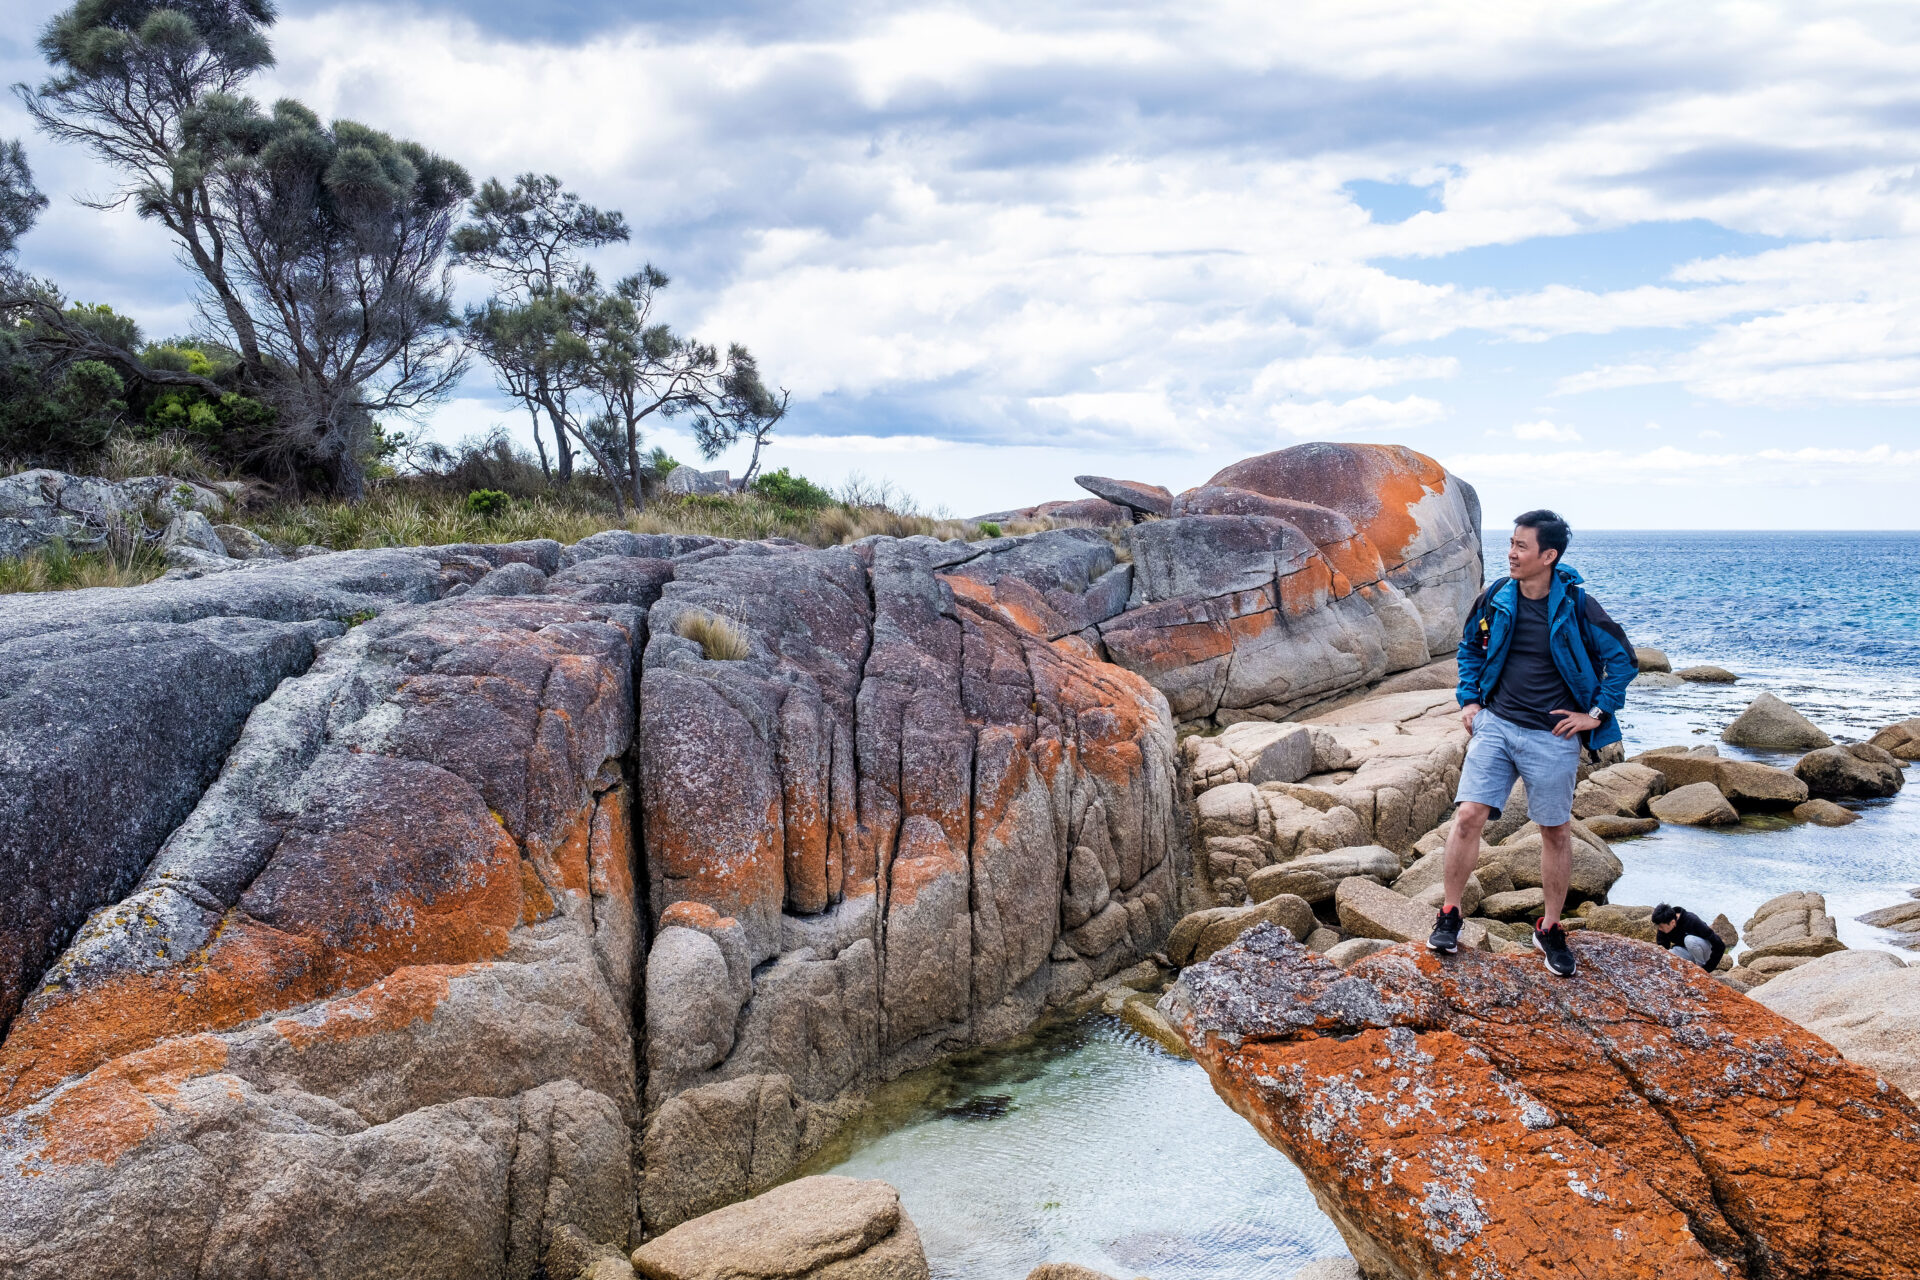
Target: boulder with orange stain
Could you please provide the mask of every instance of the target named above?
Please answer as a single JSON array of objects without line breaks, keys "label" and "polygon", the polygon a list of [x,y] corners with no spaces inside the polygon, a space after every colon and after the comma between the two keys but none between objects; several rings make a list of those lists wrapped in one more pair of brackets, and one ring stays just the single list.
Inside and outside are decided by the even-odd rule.
[{"label": "boulder with orange stain", "polygon": [[[1123,605],[1131,575],[1104,534],[1074,529],[971,545],[878,539],[851,549],[745,548],[683,562],[652,612],[640,694],[640,757],[657,933],[647,967],[648,1110],[643,1213],[655,1231],[770,1184],[823,1139],[866,1089],[960,1045],[1000,1040],[1156,946],[1175,916],[1180,847],[1172,720],[1151,684],[1100,659],[1089,629]],[[1074,857],[1106,887],[1100,918],[1063,925],[1068,863]],[[698,640],[710,616],[726,619],[746,640],[744,657],[714,657]]]},{"label": "boulder with orange stain", "polygon": [[1579,970],[1570,981],[1549,977],[1534,958],[1393,948],[1341,970],[1267,925],[1187,972],[1163,1002],[1226,1101],[1300,1168],[1370,1280],[1508,1276],[1879,1280],[1920,1276],[1920,1107],[1810,1034],[1656,949],[1613,935],[1574,935]]},{"label": "boulder with orange stain", "polygon": [[94,915],[27,1001],[0,1046],[0,1267],[7,1275],[304,1273],[534,1274],[559,1224],[623,1242],[634,1218],[628,1128],[637,1117],[631,1011],[638,932],[624,756],[632,734],[634,609],[546,595],[462,599],[392,611],[333,640],[306,674],[286,681],[254,711],[216,781],[167,840],[128,896]]},{"label": "boulder with orange stain", "polygon": [[1478,502],[1470,487],[1424,456],[1397,446],[1311,444],[1244,460],[1173,500],[1171,518],[1142,523],[1126,533],[1133,561],[1128,609],[1098,623],[1098,634],[1112,660],[1149,678],[1164,694],[1182,722],[1278,719],[1450,652],[1481,578]]}]

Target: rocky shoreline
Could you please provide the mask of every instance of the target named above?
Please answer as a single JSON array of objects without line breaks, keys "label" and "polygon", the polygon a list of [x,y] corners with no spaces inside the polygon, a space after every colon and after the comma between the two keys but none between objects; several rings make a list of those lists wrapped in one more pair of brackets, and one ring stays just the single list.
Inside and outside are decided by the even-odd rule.
[{"label": "rocky shoreline", "polygon": [[[999,1043],[1057,1012],[1104,1008],[1170,1050],[1224,1062],[1191,1018],[1193,984],[1249,955],[1317,974],[1396,972],[1431,922],[1451,796],[1465,748],[1448,657],[1480,578],[1478,501],[1466,484],[1404,448],[1309,445],[1237,464],[1186,495],[1085,477],[1119,524],[965,542],[875,537],[838,549],[612,531],[582,540],[243,558],[180,546],[177,570],[150,586],[0,600],[0,866],[25,892],[0,945],[0,1249],[7,1274],[552,1276],[925,1275],[910,1219],[873,1184],[788,1179],[885,1081],[969,1046]],[[1908,721],[1861,745],[1810,741],[1791,772],[1677,747],[1585,766],[1577,802],[1574,931],[1626,967],[1662,964],[1643,908],[1608,901],[1623,868],[1610,843],[1667,823],[1786,809],[1810,822],[1898,782],[1920,739]],[[1840,947],[1822,898],[1776,898],[1736,932],[1748,945],[1716,991],[1765,986],[1863,1065],[1898,1057],[1899,1026],[1849,1033],[1832,993],[1885,975]],[[1541,904],[1540,839],[1519,792],[1485,835],[1464,939],[1477,966],[1519,949]],[[723,1272],[705,1235],[758,1215],[794,1242]],[[1742,731],[1807,735],[1762,694]]]},{"label": "rocky shoreline", "polygon": [[1197,512],[1134,524],[1121,539],[1075,527],[969,544],[877,537],[841,549],[609,531],[576,544],[467,545],[186,564],[152,585],[0,601],[6,756],[0,863],[27,894],[0,951],[0,1258],[10,1275],[364,1273],[539,1275],[564,1228],[619,1251],[777,1184],[884,1080],[964,1046],[1002,1040],[1150,957],[1189,904],[1191,817],[1175,741],[1178,723],[1223,722],[1355,691],[1448,648],[1481,574],[1472,490],[1410,450],[1308,445],[1241,465],[1211,491],[1263,514]]}]

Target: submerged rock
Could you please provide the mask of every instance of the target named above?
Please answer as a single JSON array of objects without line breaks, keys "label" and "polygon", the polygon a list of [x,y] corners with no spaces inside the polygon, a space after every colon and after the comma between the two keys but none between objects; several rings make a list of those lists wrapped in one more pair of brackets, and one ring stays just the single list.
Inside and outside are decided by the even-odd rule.
[{"label": "submerged rock", "polygon": [[1691,683],[1730,684],[1737,682],[1738,676],[1725,668],[1713,665],[1696,665],[1673,672],[1679,679]]},{"label": "submerged rock", "polygon": [[1588,931],[1569,938],[1581,967],[1573,980],[1554,980],[1531,958],[1393,948],[1343,969],[1264,929],[1184,974],[1166,1002],[1221,1096],[1299,1167],[1367,1275],[1424,1279],[1464,1275],[1684,1278],[1876,1279],[1920,1268],[1920,1108],[1817,1038],[1652,946]]}]

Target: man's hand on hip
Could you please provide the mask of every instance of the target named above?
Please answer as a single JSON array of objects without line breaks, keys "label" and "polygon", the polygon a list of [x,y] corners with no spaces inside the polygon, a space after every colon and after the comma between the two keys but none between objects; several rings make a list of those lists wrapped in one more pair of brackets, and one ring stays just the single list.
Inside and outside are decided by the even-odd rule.
[{"label": "man's hand on hip", "polygon": [[1559,719],[1552,731],[1556,735],[1564,738],[1569,737],[1598,728],[1603,723],[1600,719],[1585,713],[1557,709],[1550,713]]},{"label": "man's hand on hip", "polygon": [[1479,703],[1471,703],[1462,708],[1461,721],[1465,729],[1470,733],[1472,733],[1474,721],[1481,708]]}]

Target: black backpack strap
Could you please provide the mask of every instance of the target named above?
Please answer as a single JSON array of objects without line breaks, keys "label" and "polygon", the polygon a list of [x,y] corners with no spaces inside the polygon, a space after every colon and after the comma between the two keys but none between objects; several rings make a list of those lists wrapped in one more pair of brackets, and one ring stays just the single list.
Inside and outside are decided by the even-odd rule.
[{"label": "black backpack strap", "polygon": [[1637,653],[1623,628],[1581,587],[1577,587],[1578,595],[1576,617],[1581,629],[1582,640],[1588,654],[1590,665],[1597,675],[1601,672],[1592,637],[1592,628],[1596,627],[1607,632],[1621,644],[1638,670]]},{"label": "black backpack strap", "polygon": [[1486,586],[1476,598],[1470,609],[1469,622],[1476,623],[1484,617],[1493,595],[1512,579],[1507,576],[1502,576]]}]

